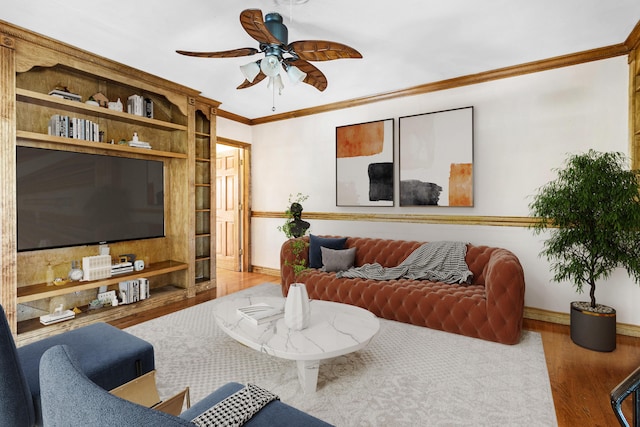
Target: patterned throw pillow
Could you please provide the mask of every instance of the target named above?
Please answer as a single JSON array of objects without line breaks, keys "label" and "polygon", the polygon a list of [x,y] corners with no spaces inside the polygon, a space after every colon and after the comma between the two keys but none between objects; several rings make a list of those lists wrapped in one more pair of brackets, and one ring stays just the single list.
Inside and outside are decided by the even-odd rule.
[{"label": "patterned throw pillow", "polygon": [[248,384],[247,386],[229,396],[192,420],[193,423],[200,427],[215,427],[219,426],[232,427],[240,427],[265,406],[273,400],[279,400],[278,396],[253,384]]}]

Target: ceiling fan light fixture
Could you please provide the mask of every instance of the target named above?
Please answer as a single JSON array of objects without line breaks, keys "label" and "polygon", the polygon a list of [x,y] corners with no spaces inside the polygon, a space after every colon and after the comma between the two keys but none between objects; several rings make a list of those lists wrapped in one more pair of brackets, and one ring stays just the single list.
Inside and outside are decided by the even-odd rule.
[{"label": "ceiling fan light fixture", "polygon": [[294,66],[290,65],[287,70],[287,74],[290,80],[293,84],[296,84],[302,81],[307,77],[307,73],[301,71],[298,67]]},{"label": "ceiling fan light fixture", "polygon": [[274,92],[277,91],[280,96],[282,91],[284,87],[280,74],[277,75],[273,77],[269,77],[268,85],[267,88],[273,88]]},{"label": "ceiling fan light fixture", "polygon": [[280,60],[277,55],[266,55],[265,58],[260,61],[260,68],[265,75],[269,77],[274,77],[279,75],[281,69]]},{"label": "ceiling fan light fixture", "polygon": [[260,61],[255,61],[257,62],[253,62],[240,66],[240,69],[245,78],[250,82],[254,82],[253,81],[257,76],[260,72],[260,67],[258,63]]}]

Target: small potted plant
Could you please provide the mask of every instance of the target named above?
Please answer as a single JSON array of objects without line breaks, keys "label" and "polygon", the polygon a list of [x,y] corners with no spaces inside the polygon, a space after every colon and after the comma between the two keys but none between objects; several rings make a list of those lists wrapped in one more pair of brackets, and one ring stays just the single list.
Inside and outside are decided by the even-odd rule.
[{"label": "small potted plant", "polygon": [[296,275],[307,268],[305,259],[301,259],[300,255],[306,246],[306,242],[299,238],[306,234],[311,224],[301,219],[302,209],[302,203],[308,199],[309,196],[298,193],[295,196],[289,195],[289,208],[285,211],[286,221],[282,226],[278,226],[278,230],[283,232],[288,239],[290,239],[292,252],[295,257],[294,263],[291,265]]},{"label": "small potted plant", "polygon": [[574,301],[570,305],[571,335],[573,342],[583,347],[599,351],[614,351],[616,344],[616,310],[596,302],[595,292],[597,282],[610,276],[614,269],[622,266],[636,282],[640,282],[640,222],[639,171],[629,170],[625,154],[617,152],[598,152],[590,149],[588,152],[569,156],[564,167],[557,170],[557,178],[540,188],[529,206],[532,215],[540,220],[531,226],[536,235],[548,230],[549,235],[540,254],[550,261],[554,282],[571,281],[578,293],[582,293],[585,285],[589,288],[590,302]]}]

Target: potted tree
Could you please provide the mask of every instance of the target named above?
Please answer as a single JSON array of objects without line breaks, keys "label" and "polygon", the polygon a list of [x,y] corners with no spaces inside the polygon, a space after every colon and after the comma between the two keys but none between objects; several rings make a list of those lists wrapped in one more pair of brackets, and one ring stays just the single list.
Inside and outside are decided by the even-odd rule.
[{"label": "potted tree", "polygon": [[614,351],[616,344],[616,310],[596,302],[595,292],[597,282],[610,276],[614,269],[622,266],[636,282],[640,282],[640,222],[639,171],[629,170],[625,155],[618,152],[599,152],[590,149],[588,152],[569,156],[563,168],[557,170],[557,178],[540,188],[529,206],[532,215],[540,220],[531,226],[536,236],[548,229],[549,235],[540,254],[550,261],[554,282],[571,281],[578,293],[582,293],[585,285],[589,288],[590,302],[575,301],[570,304],[571,337],[573,342],[583,347],[599,351]]}]

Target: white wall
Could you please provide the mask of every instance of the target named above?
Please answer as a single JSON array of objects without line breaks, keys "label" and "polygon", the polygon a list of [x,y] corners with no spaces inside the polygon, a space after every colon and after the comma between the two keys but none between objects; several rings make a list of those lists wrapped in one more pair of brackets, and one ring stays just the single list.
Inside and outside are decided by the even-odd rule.
[{"label": "white wall", "polygon": [[217,135],[221,136],[238,141],[246,143],[252,143],[252,130],[250,126],[242,124],[238,122],[223,118],[219,117],[216,120],[216,129]]},{"label": "white wall", "polygon": [[[567,154],[591,149],[628,152],[628,65],[625,56],[443,91],[381,102],[369,105],[261,125],[252,127],[252,209],[258,211],[283,211],[287,208],[289,195],[300,192],[311,196],[304,204],[304,210],[316,212],[382,213],[410,213],[456,215],[528,216],[530,197],[537,189],[555,176],[552,169],[560,167]],[[335,207],[335,127],[339,126],[467,106],[474,106],[474,208],[424,207]],[[588,295],[577,296],[569,283],[559,284],[551,281],[548,263],[538,256],[543,238],[534,236],[529,229],[514,227],[439,225],[343,221],[311,221],[311,233],[421,240],[461,240],[511,249],[520,259],[525,271],[527,288],[525,304],[530,307],[566,313],[571,300],[587,299]],[[615,306],[619,322],[640,325],[640,312],[634,309],[634,303],[640,299],[640,289],[622,270],[608,281],[600,283],[596,295],[600,303]],[[252,262],[257,266],[279,268],[279,249],[285,237],[275,229],[283,220],[258,218],[252,221]],[[398,124],[396,119],[396,169]],[[218,127],[219,134],[225,137],[223,126]],[[296,96],[292,91],[283,96]]]}]

